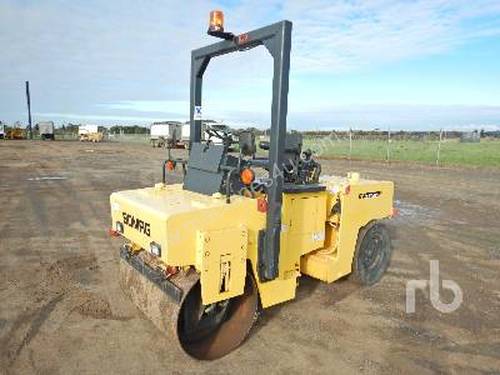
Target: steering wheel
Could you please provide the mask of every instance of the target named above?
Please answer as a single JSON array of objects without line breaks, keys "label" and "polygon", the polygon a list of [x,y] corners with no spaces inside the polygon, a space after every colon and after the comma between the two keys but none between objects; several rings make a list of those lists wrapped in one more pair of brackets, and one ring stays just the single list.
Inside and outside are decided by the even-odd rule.
[{"label": "steering wheel", "polygon": [[228,135],[224,133],[222,135],[218,130],[211,128],[207,128],[206,131],[207,134],[208,132],[209,137],[213,137],[212,136],[220,139],[223,140],[228,137]]}]

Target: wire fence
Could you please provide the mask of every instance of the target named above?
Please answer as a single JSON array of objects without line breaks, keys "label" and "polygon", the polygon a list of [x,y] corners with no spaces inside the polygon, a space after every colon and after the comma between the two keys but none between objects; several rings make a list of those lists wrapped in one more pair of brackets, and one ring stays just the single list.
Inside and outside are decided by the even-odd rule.
[{"label": "wire fence", "polygon": [[[150,134],[105,134],[103,141],[110,142],[149,144],[150,142]],[[71,132],[56,132],[55,137],[57,140],[70,141],[78,141],[79,137],[77,133]],[[34,139],[40,139],[40,136],[34,136]]]},{"label": "wire fence", "polygon": [[[310,148],[318,158],[340,158],[350,160],[371,160],[384,161],[389,164],[397,161],[416,162],[441,166],[455,165],[488,166],[500,167],[500,138],[486,135],[482,137],[473,133],[449,132],[444,130],[431,132],[376,132],[356,131],[352,129],[348,131],[324,133],[304,133],[304,149]],[[104,142],[132,143],[150,145],[150,134],[105,134]],[[78,134],[71,132],[56,132],[56,140],[78,141]]]},{"label": "wire fence", "polygon": [[329,134],[313,135],[307,135],[304,140],[304,148],[310,148],[317,156],[325,158],[341,158],[351,160],[376,160],[390,163],[396,161],[404,161],[419,162],[438,166],[451,165],[500,166],[500,139],[486,136],[482,138],[477,135],[471,136],[467,133],[452,133],[442,130],[435,132],[406,133],[402,132],[392,133],[390,131],[374,133],[350,130],[345,132],[333,132]]},{"label": "wire fence", "polygon": [[151,138],[149,134],[108,134],[107,139],[107,140],[112,142],[133,143],[137,143],[150,144],[150,140]]}]

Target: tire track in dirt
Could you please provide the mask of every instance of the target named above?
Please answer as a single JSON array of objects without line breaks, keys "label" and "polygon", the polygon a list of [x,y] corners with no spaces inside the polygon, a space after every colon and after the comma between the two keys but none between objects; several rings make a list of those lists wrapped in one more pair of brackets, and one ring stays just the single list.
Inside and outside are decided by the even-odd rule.
[{"label": "tire track in dirt", "polygon": [[[127,320],[131,318],[113,315],[109,302],[96,293],[86,290],[73,277],[75,272],[83,268],[90,268],[94,271],[99,269],[95,254],[84,256],[74,256],[53,262],[47,265],[40,254],[41,271],[42,275],[40,286],[31,290],[32,300],[39,301],[40,307],[33,309],[34,305],[22,313],[11,325],[1,344],[1,348],[10,348],[0,356],[9,369],[16,361],[25,348],[29,346],[56,307],[62,311],[58,314],[67,317],[73,313],[77,313],[84,317],[96,319]],[[60,213],[65,217],[78,217],[80,226],[87,229],[90,223],[84,218],[98,219],[97,212],[92,205],[85,205],[79,190],[70,180],[42,181],[36,179],[47,174],[57,174],[57,170],[46,161],[42,161],[29,173],[35,180],[24,183],[22,195],[29,199],[20,201],[14,211],[27,209],[32,212],[31,235],[45,236],[49,239],[54,236],[58,236],[57,229],[57,224],[61,222],[61,215],[54,215],[54,202],[66,208]],[[79,231],[79,249],[86,249],[91,248],[92,240],[90,230]],[[60,241],[56,239],[53,246],[57,246]],[[46,196],[49,190],[51,195]],[[60,320],[59,325],[65,322]]]},{"label": "tire track in dirt", "polygon": [[[21,352],[39,332],[40,328],[64,296],[64,294],[60,294],[52,299],[36,311],[21,315],[15,322],[12,328],[3,340],[0,340],[0,346],[5,352],[0,355],[6,362],[6,368],[11,367],[14,362],[18,357]],[[15,337],[17,332],[25,323],[29,326],[20,343],[16,345],[11,342],[13,337]]]},{"label": "tire track in dirt", "polygon": [[[12,170],[16,169],[16,171],[26,169],[17,168],[15,160],[22,160],[20,156],[17,148],[13,149],[14,156],[11,161],[10,165]],[[4,234],[8,232],[7,230],[13,228],[9,220],[5,220],[0,228],[0,234]],[[22,199],[19,199],[15,207],[10,206],[6,206],[6,210],[7,209],[11,208],[13,212],[18,212],[22,207],[23,203],[24,203]],[[16,175],[10,174],[7,176],[2,176],[2,180],[11,180],[18,176]],[[20,195],[25,196],[25,189],[23,189],[23,193]],[[19,192],[19,187],[15,190]],[[9,169],[7,172],[11,172]]]},{"label": "tire track in dirt", "polygon": [[95,266],[95,256],[73,256],[43,266],[41,281],[38,287],[31,291],[31,300],[39,302],[40,307],[32,307],[18,316],[0,342],[0,357],[3,368],[10,369],[18,359],[25,348],[27,348],[40,332],[42,327],[54,312],[58,309],[57,319],[52,322],[53,331],[64,325],[64,320],[75,312],[86,318],[126,321],[134,318],[132,317],[115,315],[111,310],[110,304],[101,296],[83,287],[74,278],[74,273],[80,269]]}]

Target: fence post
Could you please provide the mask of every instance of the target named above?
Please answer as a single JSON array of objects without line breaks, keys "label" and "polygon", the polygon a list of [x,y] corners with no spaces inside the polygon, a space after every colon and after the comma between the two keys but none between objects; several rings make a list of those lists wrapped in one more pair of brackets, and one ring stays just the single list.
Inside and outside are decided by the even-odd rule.
[{"label": "fence post", "polygon": [[436,161],[436,166],[439,166],[440,160],[440,155],[441,145],[442,141],[443,129],[440,129],[439,136],[438,146],[437,150]]},{"label": "fence post", "polygon": [[351,161],[352,153],[352,129],[350,126],[349,131],[349,161]]},{"label": "fence post", "polygon": [[390,125],[388,128],[387,139],[386,156],[386,162],[390,163],[390,150],[391,136]]}]

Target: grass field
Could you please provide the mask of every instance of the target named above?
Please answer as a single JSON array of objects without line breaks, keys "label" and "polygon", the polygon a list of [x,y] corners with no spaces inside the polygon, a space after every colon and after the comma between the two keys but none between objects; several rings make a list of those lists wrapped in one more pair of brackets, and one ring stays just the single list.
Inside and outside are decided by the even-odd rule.
[{"label": "grass field", "polygon": [[[436,165],[438,141],[434,140],[393,140],[389,143],[383,140],[374,140],[354,138],[352,142],[352,149],[350,153],[349,139],[323,137],[319,138],[304,137],[304,149],[310,148],[316,152],[317,156],[325,158],[349,158],[361,160],[387,160],[388,156],[390,161],[401,161],[416,162]],[[480,143],[460,143],[458,139],[448,139],[441,142],[439,165],[446,166],[461,166],[500,167],[500,140],[490,139],[482,139]],[[111,135],[106,141],[129,143],[140,143],[149,145],[149,135],[139,134]],[[77,136],[73,134],[56,134],[56,140],[77,140]],[[262,155],[267,154],[260,150]]]},{"label": "grass field", "polygon": [[[438,149],[438,141],[393,140],[389,143],[381,140],[369,140],[357,139],[352,141],[352,151],[350,157],[354,159],[379,160],[387,160],[389,149],[389,161],[412,161],[430,164],[436,164]],[[439,160],[439,165],[458,165],[481,166],[500,167],[500,141],[484,139],[479,143],[461,143],[456,139],[442,141]],[[310,148],[316,151],[318,156],[327,158],[332,157],[349,158],[350,151],[349,140],[334,139],[326,138],[308,138],[304,140],[304,148]]]}]

